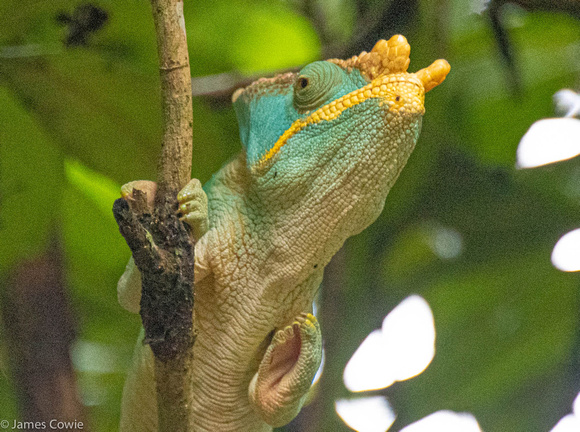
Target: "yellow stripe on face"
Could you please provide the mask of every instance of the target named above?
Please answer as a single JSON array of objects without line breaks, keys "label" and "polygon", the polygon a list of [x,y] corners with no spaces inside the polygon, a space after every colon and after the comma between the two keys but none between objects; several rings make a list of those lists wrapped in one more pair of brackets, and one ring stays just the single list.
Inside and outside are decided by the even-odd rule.
[{"label": "yellow stripe on face", "polygon": [[331,121],[340,116],[346,109],[372,98],[384,98],[389,103],[389,110],[399,111],[404,105],[411,107],[414,111],[423,113],[423,100],[424,90],[422,81],[412,74],[400,73],[380,76],[367,85],[335,100],[325,105],[313,112],[305,118],[296,120],[280,137],[271,149],[266,152],[260,159],[257,164],[258,169],[266,168],[268,164],[292,136],[309,125],[318,123],[322,121]]}]

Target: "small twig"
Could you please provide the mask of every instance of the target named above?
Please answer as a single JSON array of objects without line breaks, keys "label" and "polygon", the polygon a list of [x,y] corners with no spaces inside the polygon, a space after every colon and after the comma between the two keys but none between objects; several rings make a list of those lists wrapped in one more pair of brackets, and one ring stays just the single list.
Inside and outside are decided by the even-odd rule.
[{"label": "small twig", "polygon": [[501,16],[502,10],[502,5],[498,2],[491,2],[489,5],[489,20],[491,28],[495,37],[501,58],[506,67],[508,82],[512,95],[517,98],[521,98],[522,94],[521,75],[518,69],[515,52],[511,43],[508,32],[502,22]]},{"label": "small twig", "polygon": [[201,97],[208,98],[219,101],[224,100],[229,104],[233,93],[239,88],[245,87],[262,77],[268,75],[275,75],[290,72],[297,72],[299,67],[294,68],[287,68],[249,75],[245,76],[235,71],[211,75],[201,76],[192,78],[192,93],[193,97]]}]

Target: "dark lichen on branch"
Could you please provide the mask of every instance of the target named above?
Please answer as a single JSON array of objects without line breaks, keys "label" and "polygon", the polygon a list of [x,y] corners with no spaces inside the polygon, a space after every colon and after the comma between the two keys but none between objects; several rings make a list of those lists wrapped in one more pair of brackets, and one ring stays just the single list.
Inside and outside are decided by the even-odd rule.
[{"label": "dark lichen on branch", "polygon": [[149,344],[156,358],[162,361],[169,361],[179,356],[191,347],[194,341],[193,326],[193,295],[192,286],[194,266],[193,246],[187,230],[177,216],[177,201],[168,193],[162,202],[152,210],[134,205],[132,200],[119,199],[115,202],[113,211],[121,232],[131,249],[135,263],[142,276],[141,316],[145,332],[145,343]]}]

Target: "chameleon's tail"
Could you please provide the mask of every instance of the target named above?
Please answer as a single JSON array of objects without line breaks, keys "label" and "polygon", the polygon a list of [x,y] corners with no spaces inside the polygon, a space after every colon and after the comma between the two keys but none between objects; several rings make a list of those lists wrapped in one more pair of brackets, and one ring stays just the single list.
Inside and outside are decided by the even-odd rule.
[{"label": "chameleon's tail", "polygon": [[149,346],[142,343],[144,334],[142,329],[136,345],[133,357],[133,361],[127,376],[124,388],[121,409],[121,413],[120,432],[156,432],[158,420],[154,371],[154,363],[153,354]]}]

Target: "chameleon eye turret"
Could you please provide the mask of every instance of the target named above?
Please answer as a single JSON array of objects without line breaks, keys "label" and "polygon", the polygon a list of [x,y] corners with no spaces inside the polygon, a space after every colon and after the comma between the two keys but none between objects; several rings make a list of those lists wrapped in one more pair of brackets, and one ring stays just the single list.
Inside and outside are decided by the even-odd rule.
[{"label": "chameleon eye turret", "polygon": [[294,105],[299,112],[306,112],[318,108],[334,95],[342,83],[343,75],[342,70],[337,65],[324,61],[318,61],[310,64],[303,68],[298,74],[294,88]]}]

